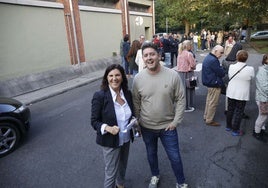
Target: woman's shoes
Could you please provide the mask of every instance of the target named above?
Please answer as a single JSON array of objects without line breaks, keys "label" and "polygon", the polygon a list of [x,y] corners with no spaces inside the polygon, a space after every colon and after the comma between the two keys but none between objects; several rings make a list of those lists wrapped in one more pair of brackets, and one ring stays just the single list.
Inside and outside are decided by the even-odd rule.
[{"label": "woman's shoes", "polygon": [[260,134],[263,136],[268,136],[268,133],[264,130],[262,128]]},{"label": "woman's shoes", "polygon": [[232,136],[242,136],[243,134],[243,132],[239,130],[238,131],[234,131],[233,129],[232,134]]},{"label": "woman's shoes", "polygon": [[262,132],[258,133],[254,132],[256,131],[254,129],[253,132],[252,136],[258,140],[265,143],[268,141],[263,137],[263,133]]}]

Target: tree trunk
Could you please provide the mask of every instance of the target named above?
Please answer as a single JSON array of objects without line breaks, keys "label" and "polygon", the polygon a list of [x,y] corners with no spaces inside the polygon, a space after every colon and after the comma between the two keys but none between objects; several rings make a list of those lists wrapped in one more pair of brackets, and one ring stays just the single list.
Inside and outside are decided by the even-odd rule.
[{"label": "tree trunk", "polygon": [[188,36],[190,29],[190,25],[188,21],[186,20],[184,21],[185,25],[185,34]]}]

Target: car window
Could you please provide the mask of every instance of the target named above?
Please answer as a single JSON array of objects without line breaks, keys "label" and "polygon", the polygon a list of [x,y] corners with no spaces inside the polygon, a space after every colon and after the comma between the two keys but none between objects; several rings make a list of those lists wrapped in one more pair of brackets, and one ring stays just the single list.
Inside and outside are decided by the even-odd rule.
[{"label": "car window", "polygon": [[16,108],[12,106],[5,104],[0,104],[0,113],[14,111]]}]

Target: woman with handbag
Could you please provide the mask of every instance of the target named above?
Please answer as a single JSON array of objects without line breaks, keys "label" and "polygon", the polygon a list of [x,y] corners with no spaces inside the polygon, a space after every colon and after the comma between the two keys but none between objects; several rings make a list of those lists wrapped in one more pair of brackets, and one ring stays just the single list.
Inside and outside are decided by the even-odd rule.
[{"label": "woman with handbag", "polygon": [[264,136],[265,132],[265,122],[266,122],[268,118],[268,114],[267,110],[268,106],[268,56],[266,53],[263,57],[262,64],[262,66],[260,66],[256,75],[256,102],[258,106],[259,112],[258,116],[256,120],[255,125],[253,132],[253,136],[257,139],[261,141],[266,141],[263,136]]},{"label": "woman with handbag", "polygon": [[180,75],[185,87],[186,105],[185,112],[190,112],[194,111],[193,103],[193,99],[196,83],[197,81],[195,76],[194,75],[194,71],[196,68],[196,61],[194,57],[194,55],[191,51],[192,46],[190,40],[185,40],[182,44],[182,49],[183,49],[179,55],[178,54],[177,62],[177,66],[179,74]]},{"label": "woman with handbag", "polygon": [[239,50],[236,56],[237,58],[237,63],[230,65],[228,73],[229,78],[233,79],[229,81],[227,89],[226,95],[228,98],[228,110],[226,116],[226,131],[232,131],[232,135],[235,136],[240,136],[243,134],[240,130],[240,124],[243,117],[244,109],[245,109],[246,101],[249,101],[250,97],[250,84],[251,80],[255,75],[254,68],[251,66],[246,65],[246,62],[248,58],[248,52],[244,50]]}]

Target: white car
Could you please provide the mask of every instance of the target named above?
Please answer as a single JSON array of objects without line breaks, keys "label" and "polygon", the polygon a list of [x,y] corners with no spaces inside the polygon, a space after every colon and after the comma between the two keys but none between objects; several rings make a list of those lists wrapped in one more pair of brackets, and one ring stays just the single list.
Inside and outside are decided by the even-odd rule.
[{"label": "white car", "polygon": [[268,39],[268,30],[266,31],[259,31],[255,33],[250,36],[250,39]]}]

